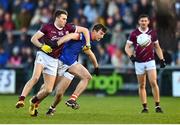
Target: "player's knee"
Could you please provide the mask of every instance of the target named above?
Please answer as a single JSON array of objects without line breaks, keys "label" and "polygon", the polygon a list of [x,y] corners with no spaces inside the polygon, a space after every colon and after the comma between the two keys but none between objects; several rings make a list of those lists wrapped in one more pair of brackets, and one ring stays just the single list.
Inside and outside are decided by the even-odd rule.
[{"label": "player's knee", "polygon": [[91,74],[90,76],[89,74],[88,80],[91,80],[92,78]]},{"label": "player's knee", "polygon": [[34,82],[38,82],[39,78],[40,77],[34,76],[36,77],[32,77],[30,80]]},{"label": "player's knee", "polygon": [[48,94],[52,93],[52,89],[51,88],[47,88],[46,87],[45,92]]},{"label": "player's knee", "polygon": [[86,78],[88,81],[92,79],[92,77],[89,73],[86,77]]},{"label": "player's knee", "polygon": [[150,81],[151,88],[152,86],[153,88],[157,86],[157,84],[155,80],[154,81]]},{"label": "player's knee", "polygon": [[145,87],[145,84],[140,84],[139,87],[141,89],[145,89],[146,85]]}]

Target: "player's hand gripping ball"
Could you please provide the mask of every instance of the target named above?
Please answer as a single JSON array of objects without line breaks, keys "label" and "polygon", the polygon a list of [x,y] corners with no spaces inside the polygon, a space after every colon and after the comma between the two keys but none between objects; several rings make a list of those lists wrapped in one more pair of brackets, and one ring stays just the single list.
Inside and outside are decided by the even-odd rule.
[{"label": "player's hand gripping ball", "polygon": [[145,33],[141,34],[138,36],[137,37],[137,42],[141,47],[145,47],[149,45],[151,41],[151,37],[147,34],[143,34]]}]

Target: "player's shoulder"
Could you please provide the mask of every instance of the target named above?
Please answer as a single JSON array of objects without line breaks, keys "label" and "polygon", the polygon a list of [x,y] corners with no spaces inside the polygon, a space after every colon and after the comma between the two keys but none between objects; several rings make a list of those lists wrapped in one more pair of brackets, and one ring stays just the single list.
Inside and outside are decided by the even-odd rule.
[{"label": "player's shoulder", "polygon": [[74,23],[66,23],[67,27],[68,26],[76,25]]},{"label": "player's shoulder", "polygon": [[156,35],[157,34],[157,30],[150,28],[147,33],[147,34]]},{"label": "player's shoulder", "polygon": [[64,28],[67,29],[71,29],[76,27],[76,25],[72,23],[67,23]]},{"label": "player's shoulder", "polygon": [[157,32],[157,30],[152,28],[149,28],[148,32],[154,32],[152,33]]},{"label": "player's shoulder", "polygon": [[138,28],[134,29],[130,34],[132,36],[137,36],[138,33],[139,35],[140,30],[139,32]]}]

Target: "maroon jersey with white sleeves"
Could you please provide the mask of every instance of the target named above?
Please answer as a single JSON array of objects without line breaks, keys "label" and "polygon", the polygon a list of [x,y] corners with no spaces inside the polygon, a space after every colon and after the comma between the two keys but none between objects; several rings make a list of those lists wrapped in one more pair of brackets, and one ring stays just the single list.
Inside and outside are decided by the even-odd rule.
[{"label": "maroon jersey with white sleeves", "polygon": [[[60,28],[56,26],[54,25],[56,24],[51,23],[53,24],[45,24],[41,27],[40,32],[42,32],[44,34],[42,38],[41,37],[40,42],[48,44],[48,42],[56,42],[62,37],[67,34],[72,33],[76,31],[76,26],[72,24],[66,24],[65,27],[61,28]],[[62,45],[56,48],[53,48],[53,51],[50,53],[48,55],[54,58],[58,58],[61,53],[61,51],[64,45]]]},{"label": "maroon jersey with white sleeves", "polygon": [[[135,55],[138,62],[146,62],[154,59],[154,43],[157,42],[158,42],[157,39],[157,35],[156,31],[155,31],[151,29],[146,29],[148,30],[144,32],[142,31],[138,28],[134,30],[130,35],[128,41],[129,42],[133,44],[135,52]],[[148,34],[150,36],[151,40],[150,44],[149,45],[145,47],[141,47],[137,42],[137,36],[138,36],[143,33]]]}]

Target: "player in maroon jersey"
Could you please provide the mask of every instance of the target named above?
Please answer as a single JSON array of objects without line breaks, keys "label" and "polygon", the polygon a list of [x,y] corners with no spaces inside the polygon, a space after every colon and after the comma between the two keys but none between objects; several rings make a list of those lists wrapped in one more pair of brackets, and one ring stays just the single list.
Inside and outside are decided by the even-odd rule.
[{"label": "player in maroon jersey", "polygon": [[[159,88],[157,82],[157,74],[154,56],[154,49],[160,60],[160,67],[163,68],[166,66],[165,59],[164,59],[162,51],[157,38],[157,34],[156,31],[153,30],[148,27],[148,26],[150,22],[148,15],[143,15],[145,14],[141,15],[140,16],[138,22],[139,23],[139,27],[133,31],[130,35],[125,47],[125,50],[127,54],[130,58],[133,63],[134,65],[135,63],[135,69],[139,86],[139,93],[140,97],[143,107],[142,113],[148,113],[147,101],[146,88],[146,74],[148,77],[149,81],[150,85],[151,85],[155,103],[155,111],[158,112],[162,113],[163,112],[160,106],[160,99]],[[137,42],[137,37],[142,34],[146,34],[149,35],[151,39],[150,43],[145,46],[140,46]],[[134,49],[131,48],[133,47]]]},{"label": "player in maroon jersey", "polygon": [[[37,52],[34,68],[34,71],[32,77],[26,84],[19,99],[19,100],[16,105],[16,109],[24,106],[24,100],[27,95],[28,95],[32,88],[38,81],[40,77],[41,73],[43,73],[44,82],[45,88],[42,92],[41,90],[36,97],[32,99],[31,103],[30,114],[32,115],[36,115],[35,108],[37,108],[33,102],[38,100],[42,100],[52,91],[56,77],[58,64],[58,58],[61,51],[61,49],[63,45],[59,47],[56,46],[57,42],[57,40],[64,36],[65,35],[72,32],[81,32],[85,35],[86,41],[86,45],[89,46],[90,44],[90,38],[88,29],[83,27],[77,26],[70,24],[66,24],[67,20],[68,13],[64,10],[57,10],[55,13],[55,19],[54,23],[50,24],[46,24],[42,26],[42,28],[33,35],[31,40],[33,44],[39,48],[41,49]],[[54,44],[55,45],[53,49],[45,44],[49,44],[51,41],[50,45]]]}]

